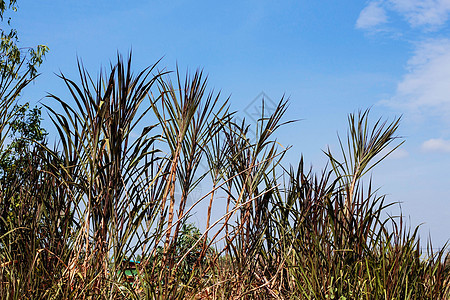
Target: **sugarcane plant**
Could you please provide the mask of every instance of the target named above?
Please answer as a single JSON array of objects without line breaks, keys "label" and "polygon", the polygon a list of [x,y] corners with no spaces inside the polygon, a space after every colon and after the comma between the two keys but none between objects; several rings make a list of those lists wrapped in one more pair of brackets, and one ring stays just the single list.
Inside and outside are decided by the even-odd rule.
[{"label": "sugarcane plant", "polygon": [[[397,136],[400,119],[371,121],[369,109],[349,115],[347,139],[338,138],[340,154],[327,149],[323,151],[330,164],[319,172],[307,167],[302,157],[296,167],[286,165],[283,159],[290,147],[278,140],[277,133],[292,122],[283,120],[289,102],[283,97],[268,115],[262,102],[261,116],[254,124],[232,111],[230,100],[209,89],[206,77],[201,70],[183,75],[178,69],[173,73],[159,71],[159,61],[140,72],[132,73],[131,54],[126,60],[121,55],[94,79],[79,60],[79,78],[75,80],[59,74],[68,91],[68,96],[49,94],[44,106],[55,126],[58,142],[50,148],[45,130],[40,126],[40,110],[15,104],[20,91],[30,82],[30,77],[12,78],[8,70],[3,69],[0,93],[0,296],[5,299],[31,298],[36,299],[395,299],[448,299],[450,268],[443,263],[446,247],[436,252],[429,241],[426,252],[422,250],[417,228],[406,227],[403,216],[393,217],[384,212],[395,207],[372,184],[370,175],[379,163],[403,143]],[[205,224],[192,224],[192,216],[203,201]]]}]

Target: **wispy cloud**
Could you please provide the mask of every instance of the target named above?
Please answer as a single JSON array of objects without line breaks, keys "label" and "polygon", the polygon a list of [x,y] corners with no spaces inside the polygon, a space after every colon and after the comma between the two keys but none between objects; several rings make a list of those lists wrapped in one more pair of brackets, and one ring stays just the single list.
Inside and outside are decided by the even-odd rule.
[{"label": "wispy cloud", "polygon": [[373,1],[368,4],[361,12],[357,20],[356,24],[356,28],[361,29],[367,29],[372,28],[379,25],[387,22],[387,17],[385,9],[381,5],[381,3],[377,1]]},{"label": "wispy cloud", "polygon": [[439,152],[450,153],[450,140],[438,139],[429,139],[423,143],[421,147],[423,151],[430,152]]},{"label": "wispy cloud", "polygon": [[[375,32],[379,32],[381,28],[387,29],[383,24],[389,21],[387,30],[397,32],[409,31],[408,37],[413,47],[414,51],[406,63],[405,73],[401,78],[393,95],[381,102],[386,105],[410,114],[410,115],[432,121],[444,121],[447,125],[450,120],[450,38],[448,38],[448,22],[450,18],[450,0],[370,0],[360,14],[355,26],[360,29]],[[398,20],[405,20],[404,25],[399,25]],[[408,29],[403,26],[407,25]]]},{"label": "wispy cloud", "polygon": [[396,94],[392,98],[387,101],[388,105],[405,109],[421,114],[432,113],[439,116],[446,117],[450,116],[450,39],[434,39],[419,43],[414,54],[407,62],[407,72],[397,86]]},{"label": "wispy cloud", "polygon": [[450,12],[450,0],[390,0],[386,2],[388,2],[392,5],[392,9],[401,15],[406,18],[410,25],[414,27],[419,26],[438,26],[444,24],[448,20]]},{"label": "wispy cloud", "polygon": [[361,12],[356,22],[356,28],[361,29],[372,30],[377,26],[387,22],[387,13],[390,12],[398,15],[407,21],[410,26],[414,28],[421,27],[426,27],[427,30],[439,28],[442,25],[450,18],[450,0],[376,0],[374,1],[369,1],[366,7]]}]

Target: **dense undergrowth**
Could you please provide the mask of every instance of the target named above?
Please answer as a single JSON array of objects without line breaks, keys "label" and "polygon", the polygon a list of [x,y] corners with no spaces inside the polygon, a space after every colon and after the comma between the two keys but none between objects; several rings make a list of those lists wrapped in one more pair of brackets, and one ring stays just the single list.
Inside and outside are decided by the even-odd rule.
[{"label": "dense undergrowth", "polygon": [[[45,110],[50,114],[58,134],[56,146],[51,147],[40,124],[39,109],[26,113],[26,108],[15,106],[17,97],[30,79],[13,77],[3,68],[0,96],[1,185],[0,190],[0,298],[6,299],[359,299],[450,299],[450,268],[443,263],[446,248],[434,253],[430,243],[423,254],[416,228],[408,229],[400,218],[388,217],[384,210],[391,205],[371,185],[371,179],[363,176],[400,144],[395,137],[399,119],[388,122],[370,119],[368,110],[349,115],[348,138],[340,141],[341,153],[326,152],[330,168],[319,172],[304,168],[303,160],[295,167],[290,167],[282,160],[286,150],[276,141],[276,133],[284,124],[282,118],[288,106],[283,98],[270,116],[263,113],[257,123],[237,122],[227,100],[208,90],[206,80],[200,71],[183,77],[180,73],[159,73],[155,64],[135,75],[131,69],[131,58],[124,62],[120,55],[109,71],[95,79],[79,64],[80,78],[74,80],[61,76],[71,96],[69,100],[51,94],[45,102]],[[201,232],[191,224],[190,216],[202,200],[208,208],[204,213],[206,230]],[[205,194],[191,202],[188,198],[200,183]],[[217,206],[225,208],[220,219],[212,219],[212,212]],[[132,262],[135,269],[130,276],[127,272]]]}]

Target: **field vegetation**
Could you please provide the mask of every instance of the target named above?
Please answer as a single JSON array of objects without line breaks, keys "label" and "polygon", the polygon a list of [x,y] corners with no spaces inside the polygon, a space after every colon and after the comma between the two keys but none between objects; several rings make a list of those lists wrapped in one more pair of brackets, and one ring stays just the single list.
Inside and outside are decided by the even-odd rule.
[{"label": "field vegetation", "polygon": [[[418,228],[407,227],[402,216],[388,216],[388,208],[397,203],[389,201],[372,185],[371,170],[403,143],[396,134],[401,119],[387,120],[370,117],[369,109],[348,115],[348,135],[339,140],[340,152],[324,151],[329,166],[323,170],[310,169],[302,159],[293,167],[283,158],[289,148],[277,141],[277,132],[288,128],[290,121],[284,118],[289,102],[282,98],[270,114],[263,108],[256,124],[237,117],[241,113],[233,111],[230,100],[211,90],[203,73],[160,72],[164,69],[159,62],[135,73],[130,57],[118,56],[108,69],[95,78],[79,63],[79,78],[59,77],[67,88],[69,97],[49,93],[40,109],[18,100],[29,83],[36,79],[37,70],[48,48],[42,45],[24,51],[17,46],[17,32],[0,29],[2,40],[0,49],[0,299],[420,299],[450,299],[450,257],[446,260],[447,247],[436,251],[430,241],[425,246],[418,235]],[[15,9],[16,0],[0,0],[0,15]],[[55,128],[43,128],[40,123],[43,110],[52,119]],[[206,209],[200,212],[205,224],[194,224],[192,214],[199,211],[200,202]],[[198,196],[199,185],[203,194]]]},{"label": "field vegetation", "polygon": [[[384,212],[391,204],[372,185],[367,173],[402,143],[395,135],[400,120],[371,119],[368,110],[348,115],[348,136],[340,141],[340,153],[325,152],[330,167],[319,172],[306,168],[302,159],[296,167],[284,165],[283,156],[289,150],[277,142],[275,134],[290,122],[282,120],[289,103],[282,98],[273,113],[261,116],[257,123],[237,122],[228,100],[209,90],[205,76],[200,71],[190,74],[157,72],[158,63],[138,73],[132,73],[131,56],[125,60],[119,55],[110,69],[94,80],[79,62],[79,79],[70,79],[60,75],[71,96],[69,100],[50,94],[44,107],[53,121],[58,137],[53,147],[49,144],[46,130],[41,127],[41,109],[17,105],[17,97],[33,77],[28,75],[14,76],[5,66],[1,70],[1,88],[0,293],[2,299],[306,299],[449,299],[450,268],[443,263],[446,250],[434,251],[430,243],[425,254],[416,228],[408,228],[401,217],[390,217]],[[190,216],[201,201],[206,202],[206,229],[202,232],[191,223]],[[187,199],[199,184],[208,191],[191,202]],[[226,207],[218,220],[212,218],[215,206]]]}]

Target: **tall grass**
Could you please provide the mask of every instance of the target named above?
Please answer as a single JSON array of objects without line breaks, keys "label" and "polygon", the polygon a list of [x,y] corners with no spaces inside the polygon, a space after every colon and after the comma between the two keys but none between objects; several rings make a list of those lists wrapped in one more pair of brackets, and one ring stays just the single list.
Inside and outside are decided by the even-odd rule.
[{"label": "tall grass", "polygon": [[[423,254],[417,228],[406,228],[402,217],[390,217],[384,212],[391,204],[374,188],[366,174],[402,143],[395,137],[400,120],[372,122],[368,110],[350,115],[348,138],[340,141],[341,153],[337,155],[328,150],[329,168],[319,172],[304,168],[303,158],[297,167],[285,166],[283,158],[288,149],[276,141],[276,132],[288,123],[282,121],[289,104],[282,98],[273,113],[264,116],[264,107],[257,124],[236,121],[228,100],[207,89],[207,80],[201,71],[185,75],[158,72],[158,63],[136,74],[132,73],[131,56],[125,61],[119,56],[108,72],[104,71],[94,80],[80,62],[78,81],[60,75],[70,94],[70,100],[50,94],[46,107],[58,133],[58,143],[52,149],[46,140],[35,141],[26,148],[24,171],[8,171],[8,181],[1,181],[0,292],[3,299],[31,298],[36,299],[370,299],[446,299],[450,297],[449,278],[450,268],[442,263],[446,249],[435,252],[430,244]],[[22,81],[2,89],[1,118],[1,146],[6,150],[8,129],[15,115],[13,105],[16,97],[28,82]],[[201,231],[191,224],[190,217],[200,202],[205,202],[205,230]],[[190,202],[192,191],[200,185],[208,192]],[[225,207],[216,220],[217,207]],[[135,267],[130,276],[130,265]]]}]

